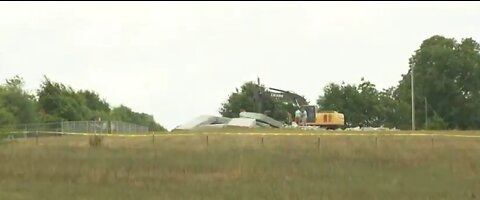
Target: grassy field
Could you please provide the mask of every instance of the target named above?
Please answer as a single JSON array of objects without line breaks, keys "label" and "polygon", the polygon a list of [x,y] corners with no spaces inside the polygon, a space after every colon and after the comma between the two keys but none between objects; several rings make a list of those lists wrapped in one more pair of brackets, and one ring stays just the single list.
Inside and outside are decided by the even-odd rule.
[{"label": "grassy field", "polygon": [[[210,133],[207,144],[206,135],[182,136],[156,136],[153,144],[151,137],[136,137],[132,138],[106,137],[101,147],[90,147],[88,136],[74,136],[39,138],[38,143],[33,139],[20,139],[0,144],[0,199],[159,199],[456,199],[480,199],[480,138],[465,138],[434,136],[332,136],[290,136],[226,135]],[[443,132],[449,134],[476,134],[472,132]]]}]

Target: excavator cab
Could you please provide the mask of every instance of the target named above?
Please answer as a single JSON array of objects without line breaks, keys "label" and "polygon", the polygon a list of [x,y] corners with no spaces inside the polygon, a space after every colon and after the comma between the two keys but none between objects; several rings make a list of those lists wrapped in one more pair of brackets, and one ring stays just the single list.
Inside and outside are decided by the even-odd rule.
[{"label": "excavator cab", "polygon": [[316,121],[317,106],[313,105],[303,105],[305,106],[301,106],[306,110],[307,114],[307,124],[310,123],[315,123]]}]

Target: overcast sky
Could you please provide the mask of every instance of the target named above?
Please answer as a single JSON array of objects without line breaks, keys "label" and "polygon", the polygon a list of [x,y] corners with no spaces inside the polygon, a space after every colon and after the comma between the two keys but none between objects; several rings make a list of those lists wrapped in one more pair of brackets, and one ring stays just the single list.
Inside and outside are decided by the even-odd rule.
[{"label": "overcast sky", "polygon": [[468,36],[480,41],[480,2],[382,2],[197,2],[0,2],[0,79],[4,80],[18,74],[25,79],[27,89],[33,91],[38,88],[45,75],[54,81],[66,84],[77,90],[88,89],[97,92],[113,106],[123,104],[138,112],[153,114],[157,122],[170,129],[199,115],[206,114],[218,115],[220,104],[226,100],[229,94],[246,81],[254,81],[258,77],[268,86],[294,91],[305,96],[312,104],[316,101],[324,86],[331,82],[359,83],[361,76],[373,82],[380,89],[396,85],[408,68],[408,59],[426,38],[438,34],[460,40]]}]

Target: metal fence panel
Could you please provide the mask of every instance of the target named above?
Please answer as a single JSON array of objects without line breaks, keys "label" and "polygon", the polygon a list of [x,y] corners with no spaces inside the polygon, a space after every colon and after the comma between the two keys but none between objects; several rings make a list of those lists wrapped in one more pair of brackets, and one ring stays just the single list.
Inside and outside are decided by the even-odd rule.
[{"label": "metal fence panel", "polygon": [[43,123],[19,124],[12,127],[12,132],[18,133],[22,133],[26,136],[31,133],[38,132],[47,132],[70,133],[99,133],[122,134],[126,134],[145,133],[149,131],[148,127],[130,123],[119,121],[61,121],[63,122]]}]

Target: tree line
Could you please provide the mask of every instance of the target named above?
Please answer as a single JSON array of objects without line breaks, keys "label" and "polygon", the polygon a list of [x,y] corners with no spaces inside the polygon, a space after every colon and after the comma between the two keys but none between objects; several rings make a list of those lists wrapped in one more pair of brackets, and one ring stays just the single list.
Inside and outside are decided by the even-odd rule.
[{"label": "tree line", "polygon": [[[470,130],[480,128],[480,45],[471,38],[465,38],[460,41],[439,35],[435,35],[424,40],[419,47],[409,59],[409,69],[406,74],[402,74],[398,85],[380,90],[371,82],[362,78],[358,84],[331,83],[323,88],[323,94],[315,101],[321,110],[334,110],[345,114],[346,127],[377,127],[381,126],[402,129],[410,129],[412,122],[412,99],[411,78],[413,73],[413,83],[415,124],[417,129],[447,129]],[[254,102],[251,94],[254,89],[254,82],[248,82],[231,94],[225,103],[221,105],[220,112],[223,116],[238,116],[239,109],[244,109],[248,111],[254,111]],[[261,103],[278,113],[291,113],[291,107],[280,104],[271,98]],[[278,120],[285,121],[285,114],[275,114],[271,116]]]},{"label": "tree line", "polygon": [[98,95],[95,91],[83,90],[76,91],[70,87],[60,83],[52,81],[46,76],[35,94],[31,94],[24,89],[24,79],[18,76],[14,76],[13,78],[7,79],[5,83],[0,85],[0,127],[11,125],[30,123],[45,122],[76,121],[93,121],[99,119],[103,121],[122,121],[150,127],[149,130],[156,131],[165,131],[164,127],[156,123],[153,116],[145,113],[134,112],[128,107],[124,105],[113,107]]}]

